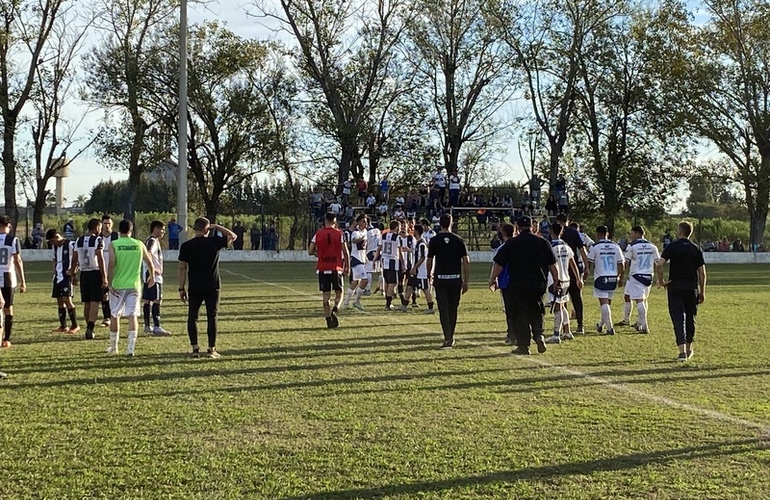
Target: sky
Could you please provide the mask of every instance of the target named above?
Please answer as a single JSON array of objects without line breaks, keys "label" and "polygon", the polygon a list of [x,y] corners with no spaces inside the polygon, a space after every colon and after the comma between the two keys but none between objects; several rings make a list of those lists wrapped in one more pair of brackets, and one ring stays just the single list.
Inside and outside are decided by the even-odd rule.
[{"label": "sky", "polygon": [[[205,7],[190,0],[188,11],[189,24],[198,23],[208,20],[217,20],[227,25],[230,30],[243,37],[260,39],[275,38],[276,34],[264,26],[261,21],[245,15],[249,5],[248,0],[222,0],[218,2],[211,2]],[[70,206],[77,197],[83,194],[88,199],[92,187],[100,182],[110,180],[116,181],[126,179],[127,172],[108,169],[100,164],[93,149],[89,149],[75,160],[70,167],[70,176],[65,181],[65,192],[66,204]],[[511,142],[507,156],[500,160],[505,180],[524,181],[527,175],[520,162],[515,143]],[[91,114],[86,120],[81,130],[85,131],[97,129],[102,112],[98,111]],[[74,103],[64,111],[75,116],[88,107],[82,103]],[[689,2],[698,20],[706,17],[697,11],[698,2]],[[97,37],[93,35],[87,43],[95,43]],[[55,182],[52,178],[48,188],[53,189]],[[683,201],[684,196],[678,198]],[[84,137],[82,144],[86,142]]]}]

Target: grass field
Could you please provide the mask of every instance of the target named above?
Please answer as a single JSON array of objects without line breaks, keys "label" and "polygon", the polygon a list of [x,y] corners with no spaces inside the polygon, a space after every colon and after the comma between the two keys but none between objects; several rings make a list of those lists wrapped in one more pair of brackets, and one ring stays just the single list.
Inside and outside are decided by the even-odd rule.
[{"label": "grass field", "polygon": [[[589,334],[529,358],[512,357],[502,342],[503,320],[498,296],[487,289],[488,263],[474,264],[470,293],[463,296],[455,350],[441,350],[438,316],[382,312],[382,298],[366,297],[369,311],[343,313],[339,330],[326,330],[311,264],[223,264],[223,298],[220,316],[220,360],[189,359],[183,306],[171,292],[164,307],[164,326],[176,334],[170,338],[140,337],[135,358],[105,355],[106,330],[93,343],[49,331],[57,325],[47,263],[27,264],[30,293],[17,296],[13,347],[0,353],[0,367],[11,376],[0,384],[0,499],[50,498],[211,499],[441,498],[580,499],[623,498],[770,499],[770,340],[764,308],[770,303],[769,266],[710,266],[706,304],[701,308],[695,358],[685,365],[673,362],[676,351],[662,291],[653,290],[649,336],[621,328],[615,338]],[[587,326],[598,319],[598,305],[586,290]],[[168,290],[175,290],[175,263],[167,264]],[[613,308],[614,320],[621,319],[619,302]]]}]

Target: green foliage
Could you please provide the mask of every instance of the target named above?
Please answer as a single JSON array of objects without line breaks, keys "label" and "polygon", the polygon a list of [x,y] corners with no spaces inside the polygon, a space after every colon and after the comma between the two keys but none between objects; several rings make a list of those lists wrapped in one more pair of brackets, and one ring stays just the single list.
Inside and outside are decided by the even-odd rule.
[{"label": "green foliage", "polygon": [[[130,198],[130,189],[127,181],[102,181],[91,189],[90,197],[83,207],[84,211],[90,213],[118,213],[122,214],[127,210]],[[145,212],[151,211],[162,212],[167,212],[172,210],[176,203],[176,185],[162,182],[155,182],[141,181],[137,194],[135,210]]]}]

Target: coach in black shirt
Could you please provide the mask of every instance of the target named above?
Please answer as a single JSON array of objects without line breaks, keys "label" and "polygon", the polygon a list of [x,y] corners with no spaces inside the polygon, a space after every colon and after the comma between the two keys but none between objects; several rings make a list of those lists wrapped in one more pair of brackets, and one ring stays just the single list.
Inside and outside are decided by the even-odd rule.
[{"label": "coach in black shirt", "polygon": [[[587,279],[588,275],[587,268],[584,267],[587,262],[587,252],[583,241],[578,231],[568,225],[568,218],[566,214],[562,213],[557,216],[557,221],[563,228],[562,240],[572,249],[577,267],[583,274],[583,280]],[[579,280],[569,267],[570,285],[568,291],[574,309],[577,322],[577,328],[576,333],[581,334],[585,334],[583,323],[583,313],[582,290],[578,284]]]},{"label": "coach in black shirt", "polygon": [[430,239],[428,253],[427,269],[435,290],[435,297],[439,312],[440,320],[444,337],[442,348],[450,348],[454,346],[454,336],[457,320],[457,313],[461,295],[467,292],[470,272],[470,262],[466,247],[463,239],[451,232],[452,218],[450,214],[445,214],[440,217],[440,232]]},{"label": "coach in black shirt", "polygon": [[[686,361],[693,356],[692,344],[694,340],[695,330],[695,317],[697,313],[697,305],[703,303],[705,299],[706,271],[702,250],[689,240],[693,228],[691,223],[684,221],[679,223],[677,233],[678,239],[666,246],[660,258],[656,264],[658,269],[658,285],[667,288],[669,313],[672,321],[679,351],[678,361]],[[663,281],[663,267],[668,260],[670,264],[668,281]]]},{"label": "coach in black shirt", "polygon": [[513,350],[513,354],[530,355],[530,342],[533,338],[540,354],[547,350],[543,339],[544,307],[542,299],[547,287],[547,273],[551,272],[556,287],[560,289],[555,257],[548,241],[532,233],[530,217],[524,216],[518,220],[520,234],[506,241],[493,259],[495,263],[490,279],[490,287],[494,285],[497,278],[507,264],[510,280],[508,286],[503,292],[508,294],[508,302],[510,306],[505,313],[512,315],[510,322],[513,328],[517,343],[517,348]]}]

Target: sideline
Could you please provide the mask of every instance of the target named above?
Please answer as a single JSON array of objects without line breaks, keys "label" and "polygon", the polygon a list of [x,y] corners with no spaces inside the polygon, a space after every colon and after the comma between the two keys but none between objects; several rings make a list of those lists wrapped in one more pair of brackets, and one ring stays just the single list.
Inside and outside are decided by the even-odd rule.
[{"label": "sideline", "polygon": [[[761,423],[709,409],[677,401],[673,399],[648,393],[625,384],[570,368],[566,366],[551,363],[539,359],[535,357],[517,356],[516,359],[534,365],[554,369],[570,375],[595,382],[602,386],[652,402],[662,406],[683,410],[701,415],[710,419],[724,422],[760,431],[760,439],[770,440],[770,425]],[[226,273],[262,284],[281,288],[296,295],[319,298],[317,295],[305,293],[284,285],[257,279],[243,274],[224,269]],[[501,355],[510,353],[509,349],[468,340],[462,340],[463,343],[486,349]],[[423,326],[409,323],[410,327],[421,330],[427,333],[435,333]]]}]

